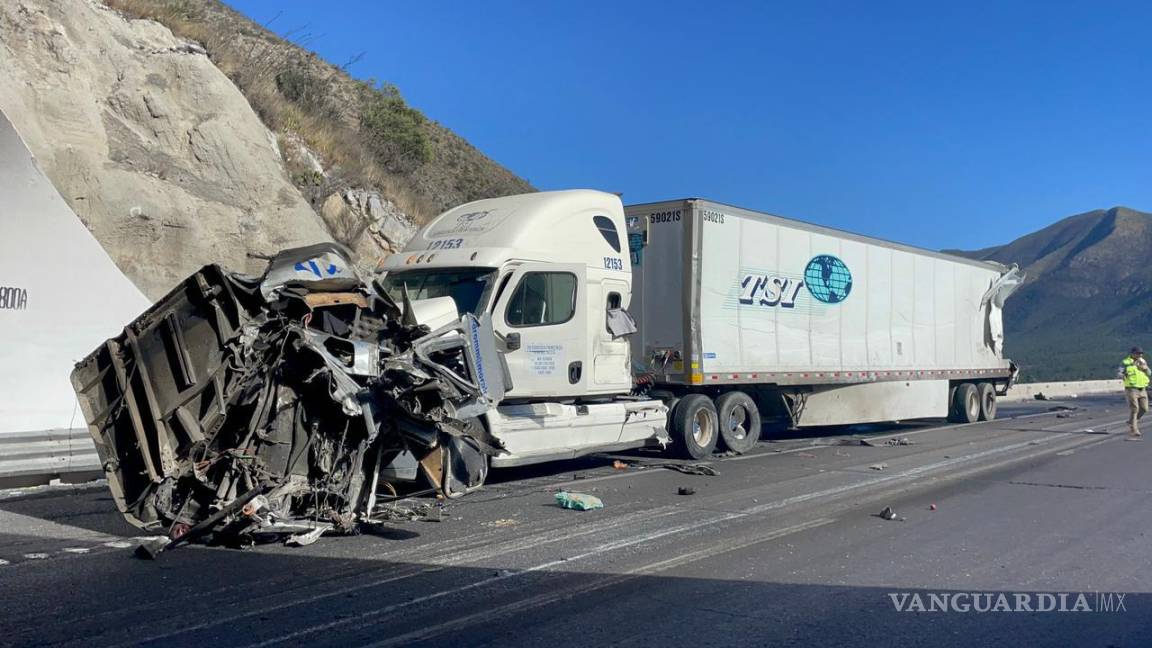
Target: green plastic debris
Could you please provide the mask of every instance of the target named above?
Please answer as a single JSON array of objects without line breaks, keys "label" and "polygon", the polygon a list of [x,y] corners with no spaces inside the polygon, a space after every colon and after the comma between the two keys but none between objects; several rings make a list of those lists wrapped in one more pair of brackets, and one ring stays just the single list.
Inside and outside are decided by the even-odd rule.
[{"label": "green plastic debris", "polygon": [[579,493],[562,492],[555,493],[555,498],[558,504],[564,508],[578,510],[589,510],[600,509],[604,507],[603,502],[597,497],[591,495]]}]

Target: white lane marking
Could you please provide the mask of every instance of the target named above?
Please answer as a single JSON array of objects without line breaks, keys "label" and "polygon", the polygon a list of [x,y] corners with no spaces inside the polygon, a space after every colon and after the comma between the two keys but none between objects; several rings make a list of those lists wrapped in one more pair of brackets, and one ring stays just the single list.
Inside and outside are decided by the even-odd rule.
[{"label": "white lane marking", "polygon": [[640,575],[654,574],[707,558],[713,558],[731,552],[832,523],[833,519],[823,518],[770,531],[739,541],[715,545],[629,570],[619,575],[606,577],[585,585],[578,585],[542,594],[494,608],[486,609],[436,625],[393,637],[368,645],[379,648],[421,641],[458,629],[543,606],[616,585],[635,578]]},{"label": "white lane marking", "polygon": [[249,645],[249,648],[258,648],[290,640],[297,640],[300,636],[324,631],[339,626],[390,613],[415,605],[472,590],[509,579],[544,570],[567,563],[571,564],[594,555],[649,542],[666,536],[683,533],[723,522],[820,498],[826,497],[883,483],[913,479],[931,471],[1035,445],[1045,445],[1074,433],[1068,432],[1037,442],[1023,442],[948,459],[888,475],[811,493],[795,496],[733,512],[723,513],[718,517],[655,532],[627,540],[607,543],[571,557],[545,562],[519,571],[497,575],[454,588],[440,591],[401,603],[320,624],[311,625],[280,636]]},{"label": "white lane marking", "polygon": [[694,530],[721,522],[742,517],[736,513],[726,513],[717,515],[707,520],[669,528],[629,539],[606,543],[570,557],[552,560],[521,570],[497,575],[454,588],[440,591],[403,602],[325,623],[312,625],[277,637],[253,644],[249,644],[249,648],[256,648],[290,640],[297,640],[302,635],[320,632],[337,626],[391,613],[406,608],[507,580],[538,572],[561,565],[574,563],[597,554],[646,543],[668,536]]},{"label": "white lane marking", "polygon": [[6,560],[2,559],[0,559],[0,566],[3,566],[10,565],[10,562]]},{"label": "white lane marking", "polygon": [[[413,568],[404,569],[401,573],[357,585],[263,607],[256,611],[243,612],[224,617],[218,617],[190,626],[116,645],[116,647],[129,646],[152,642],[259,615],[337,597],[343,597],[350,593],[426,574],[436,573],[448,567],[529,550],[536,547],[590,535],[597,535],[608,532],[620,527],[649,522],[685,512],[674,504],[647,511],[642,511],[601,521],[577,530],[565,526],[549,530],[511,541],[493,543],[497,547],[475,546],[467,550],[449,549],[450,552],[421,558],[422,564]],[[355,570],[345,575],[363,575],[363,570]],[[230,586],[220,590],[231,589],[239,586]]]},{"label": "white lane marking", "polygon": [[49,558],[49,553],[35,552],[33,553],[27,553],[23,554],[23,558],[30,560],[41,560]]},{"label": "white lane marking", "polygon": [[0,527],[8,534],[33,536],[39,538],[60,540],[76,542],[100,542],[118,540],[118,537],[75,526],[55,522],[41,518],[8,511],[0,510]]},{"label": "white lane marking", "polygon": [[[574,532],[564,527],[547,530],[533,537],[502,544],[498,550],[489,551],[490,547],[476,546],[466,552],[454,551],[452,558],[440,557],[441,562],[436,567],[413,570],[379,580],[283,603],[255,611],[219,618],[144,639],[134,639],[129,645],[157,640],[281,609],[298,606],[401,580],[438,572],[449,566],[465,563],[470,559],[481,560],[595,533],[601,533],[621,526],[652,521],[682,512],[678,505],[671,505],[648,511],[636,512],[620,518],[614,518]],[[482,581],[464,587],[468,589],[532,571],[547,568],[552,563]],[[787,500],[779,506],[783,506],[819,496],[851,490],[853,486],[849,486]],[[751,510],[726,514],[722,519],[703,523],[708,524],[776,507],[772,502]],[[902,478],[906,473],[899,473],[859,484],[855,487],[865,487],[873,484]],[[1004,451],[1027,445],[1039,445],[1052,439],[1007,446]],[[965,456],[941,463],[945,465],[965,461]],[[987,451],[968,456],[972,460],[991,453]],[[409,551],[395,553],[413,553],[426,548],[416,547]],[[389,552],[380,555],[386,557],[396,555]],[[437,559],[424,557],[424,562]],[[454,591],[439,593],[446,595]],[[767,454],[758,456],[774,456]]]},{"label": "white lane marking", "polygon": [[[998,423],[1054,415],[1054,412],[1041,412],[1012,417],[992,422],[981,422],[930,427],[902,432],[900,431],[871,436],[856,437],[856,439],[876,440],[897,437],[902,437],[981,425],[994,425]],[[648,474],[661,474],[664,469],[646,468],[626,471],[614,474],[570,480],[562,482],[541,484],[540,488],[544,489],[570,487],[576,487],[584,483],[591,483],[638,476]],[[842,447],[834,444],[825,444],[814,443],[822,437],[814,437],[811,443],[786,449],[752,453],[744,455],[713,460],[720,464],[732,462],[757,459],[813,450],[828,447]],[[1035,430],[1040,433],[1045,430]]]},{"label": "white lane marking", "polygon": [[63,552],[75,554],[86,554],[90,552],[92,548],[80,547],[64,547]]}]

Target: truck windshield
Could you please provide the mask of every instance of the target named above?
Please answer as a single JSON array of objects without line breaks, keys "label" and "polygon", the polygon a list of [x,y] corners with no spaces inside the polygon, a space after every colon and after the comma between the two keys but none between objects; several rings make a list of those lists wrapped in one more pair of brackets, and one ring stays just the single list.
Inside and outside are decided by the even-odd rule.
[{"label": "truck windshield", "polygon": [[380,282],[392,298],[399,304],[403,299],[402,287],[406,285],[409,297],[412,301],[446,296],[454,298],[459,314],[467,312],[476,315],[483,310],[495,273],[493,269],[482,268],[478,269],[438,269],[416,270],[389,273]]}]

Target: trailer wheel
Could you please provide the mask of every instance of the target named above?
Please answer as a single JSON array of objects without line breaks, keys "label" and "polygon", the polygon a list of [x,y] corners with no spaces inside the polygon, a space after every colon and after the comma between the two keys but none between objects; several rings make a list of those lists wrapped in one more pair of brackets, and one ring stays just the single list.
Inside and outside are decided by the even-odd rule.
[{"label": "trailer wheel", "polygon": [[980,419],[981,409],[979,394],[975,385],[971,383],[961,383],[955,388],[953,399],[953,422],[962,423],[974,423]]},{"label": "trailer wheel", "polygon": [[720,434],[720,439],[726,448],[741,455],[754,448],[761,435],[761,417],[754,400],[742,391],[730,391],[717,398],[715,403],[718,414]]},{"label": "trailer wheel", "polygon": [[679,400],[671,416],[671,433],[674,443],[675,452],[684,458],[700,460],[709,457],[717,444],[719,427],[717,412],[710,398],[700,394],[688,394]]},{"label": "trailer wheel", "polygon": [[995,420],[997,413],[997,397],[994,386],[991,383],[983,382],[977,385],[980,407],[980,412],[979,419],[982,421],[990,421]]}]

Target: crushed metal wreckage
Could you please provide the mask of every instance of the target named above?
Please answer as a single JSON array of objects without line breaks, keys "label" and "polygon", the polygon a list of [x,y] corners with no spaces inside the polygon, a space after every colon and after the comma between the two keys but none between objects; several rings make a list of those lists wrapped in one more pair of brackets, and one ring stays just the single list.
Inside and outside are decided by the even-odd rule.
[{"label": "crushed metal wreckage", "polygon": [[481,486],[487,474],[487,456],[502,453],[502,447],[478,419],[501,399],[510,380],[489,319],[454,313],[434,330],[421,323],[405,292],[396,300],[378,282],[365,282],[352,267],[347,250],[335,243],[283,251],[271,260],[262,278],[232,274],[213,264],[202,268],[77,365],[71,377],[117,506],[129,522],[144,529],[168,532],[169,547],[193,541],[244,545],[264,535],[306,544],[324,533],[352,533],[378,510],[377,493],[395,494],[393,483],[425,479],[443,497],[456,497]]}]

